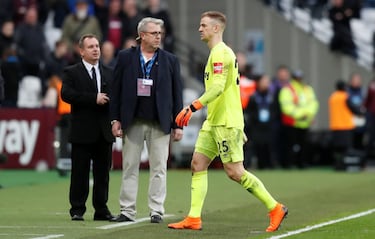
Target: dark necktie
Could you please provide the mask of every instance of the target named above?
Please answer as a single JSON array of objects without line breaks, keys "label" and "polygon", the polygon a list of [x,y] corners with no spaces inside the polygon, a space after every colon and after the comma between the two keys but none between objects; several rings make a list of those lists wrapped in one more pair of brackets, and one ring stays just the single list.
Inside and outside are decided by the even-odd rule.
[{"label": "dark necktie", "polygon": [[92,78],[97,89],[97,79],[95,67],[92,67],[91,72],[92,70]]}]

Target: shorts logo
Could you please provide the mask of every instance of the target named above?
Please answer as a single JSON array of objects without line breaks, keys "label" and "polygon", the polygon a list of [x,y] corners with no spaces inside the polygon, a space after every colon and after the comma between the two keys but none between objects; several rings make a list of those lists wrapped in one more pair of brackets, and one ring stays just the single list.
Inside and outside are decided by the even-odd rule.
[{"label": "shorts logo", "polygon": [[221,62],[215,62],[217,63],[213,63],[214,67],[213,73],[216,74],[222,74],[223,70],[223,63]]}]

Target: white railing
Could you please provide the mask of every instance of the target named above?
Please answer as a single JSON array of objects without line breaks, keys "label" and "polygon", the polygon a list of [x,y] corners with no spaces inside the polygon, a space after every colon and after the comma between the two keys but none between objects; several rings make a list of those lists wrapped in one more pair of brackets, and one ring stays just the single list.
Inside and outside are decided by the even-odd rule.
[{"label": "white railing", "polygon": [[[374,55],[373,36],[375,29],[375,8],[365,8],[361,10],[361,19],[351,19],[351,26],[353,40],[356,46],[357,54],[357,63],[369,70],[373,69],[374,61]],[[309,9],[302,9],[293,6],[293,0],[281,0],[280,5],[282,9],[282,15],[296,26],[306,32],[311,34],[320,41],[328,45],[333,35],[332,24],[328,18],[324,17],[320,19],[312,19]]]}]

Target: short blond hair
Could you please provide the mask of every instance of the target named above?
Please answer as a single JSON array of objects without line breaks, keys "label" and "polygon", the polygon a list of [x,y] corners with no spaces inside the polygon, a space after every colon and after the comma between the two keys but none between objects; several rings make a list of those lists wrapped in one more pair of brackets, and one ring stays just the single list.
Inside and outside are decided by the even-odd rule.
[{"label": "short blond hair", "polygon": [[213,19],[217,21],[221,24],[223,29],[225,28],[226,24],[226,16],[222,13],[218,11],[207,11],[203,13],[202,12],[201,18],[206,17]]}]

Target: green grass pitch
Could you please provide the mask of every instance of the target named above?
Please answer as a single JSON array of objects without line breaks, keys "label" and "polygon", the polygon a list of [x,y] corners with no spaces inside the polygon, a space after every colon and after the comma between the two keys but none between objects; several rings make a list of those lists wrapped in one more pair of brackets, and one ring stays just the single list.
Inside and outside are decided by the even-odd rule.
[{"label": "green grass pitch", "polygon": [[[90,194],[84,222],[71,222],[68,212],[69,206],[68,199],[69,177],[62,178],[55,172],[44,172],[0,170],[0,183],[3,187],[0,191],[0,239],[65,238],[116,239],[120,238],[133,239],[151,239],[155,238],[170,239],[191,239],[196,238],[229,239],[268,238],[313,225],[341,218],[375,208],[375,171],[355,173],[341,173],[326,169],[312,169],[302,171],[294,170],[258,171],[254,172],[264,183],[275,198],[288,206],[290,213],[277,233],[264,233],[265,228],[269,225],[266,209],[259,201],[240,186],[228,179],[222,170],[209,170],[209,188],[202,215],[203,231],[173,230],[167,228],[168,223],[182,219],[188,211],[190,200],[190,183],[191,173],[187,170],[169,170],[168,175],[168,193],[166,203],[166,213],[172,216],[166,218],[162,224],[149,224],[147,203],[148,171],[141,171],[137,206],[138,218],[147,218],[147,221],[110,229],[99,228],[113,223],[92,221],[93,213]],[[362,217],[329,225],[285,238],[319,239],[340,238],[370,239],[375,238],[375,212]],[[121,176],[121,172],[115,170],[111,175],[109,206],[114,215],[119,212],[118,198]]]}]

